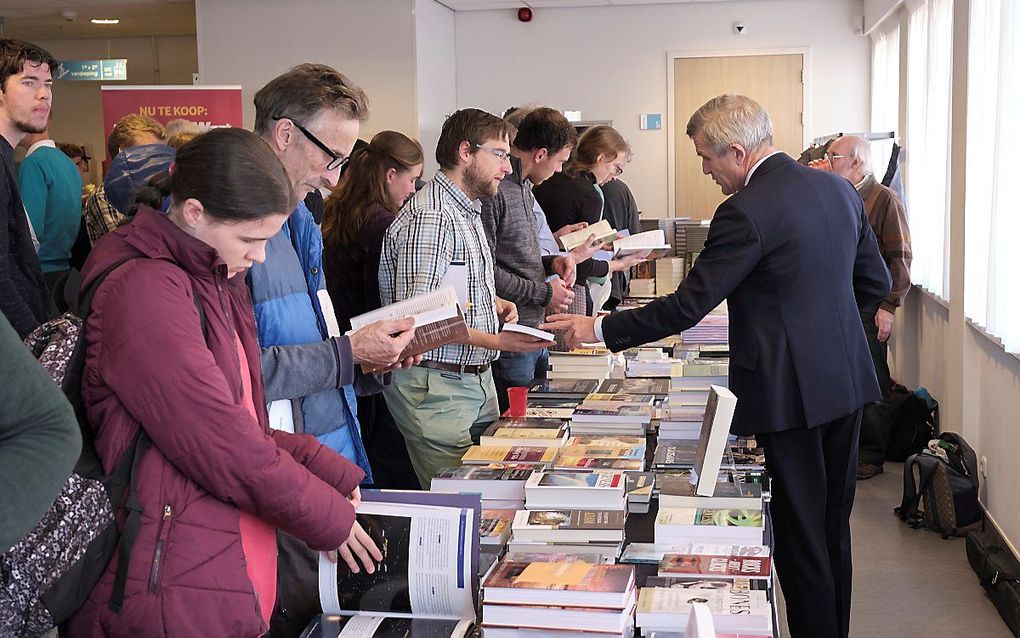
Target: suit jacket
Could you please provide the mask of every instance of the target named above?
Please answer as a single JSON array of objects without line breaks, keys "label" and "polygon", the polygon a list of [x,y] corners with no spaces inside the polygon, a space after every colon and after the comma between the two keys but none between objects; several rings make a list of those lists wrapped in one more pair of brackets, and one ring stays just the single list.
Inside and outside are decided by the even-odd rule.
[{"label": "suit jacket", "polygon": [[890,290],[890,277],[856,191],[844,178],[803,166],[784,154],[775,154],[762,163],[753,174],[748,185],[720,205],[715,214],[706,244],[684,283],[674,292],[636,310],[616,313],[604,319],[602,328],[607,346],[616,351],[674,334],[693,326],[724,299],[729,299],[730,389],[739,397],[731,431],[743,435],[817,426],[846,415],[881,396],[858,310],[881,300]]}]

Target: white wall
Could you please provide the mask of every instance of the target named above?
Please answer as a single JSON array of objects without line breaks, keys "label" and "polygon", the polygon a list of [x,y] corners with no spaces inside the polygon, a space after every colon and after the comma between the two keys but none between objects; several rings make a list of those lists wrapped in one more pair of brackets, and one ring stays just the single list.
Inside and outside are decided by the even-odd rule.
[{"label": "white wall", "polygon": [[[124,58],[128,60],[126,82],[58,81],[54,83],[53,116],[50,137],[61,142],[85,144],[93,157],[90,167],[92,182],[101,180],[100,164],[105,156],[106,139],[104,134],[100,85],[105,84],[192,84],[192,75],[198,68],[195,36],[160,36],[156,37],[50,40],[36,42],[52,53],[57,59],[72,60],[111,58]],[[12,32],[9,37],[19,37]]]},{"label": "white wall", "polygon": [[[806,109],[809,119],[808,138],[840,131],[865,130],[868,124],[870,85],[870,49],[866,38],[853,35],[853,16],[863,15],[861,0],[818,2],[814,0],[768,1],[547,9],[537,8],[532,23],[520,23],[512,10],[456,13],[458,108],[473,106],[498,114],[511,105],[534,101],[562,109],[580,109],[584,119],[610,119],[631,144],[636,156],[624,176],[646,216],[665,216],[667,209],[667,148],[669,116],[667,109],[667,51],[741,51],[805,46],[810,50]],[[663,130],[639,131],[639,113],[663,113]],[[732,24],[741,19],[747,26],[745,35],[733,36]]]},{"label": "white wall", "polygon": [[456,52],[454,11],[434,0],[414,0],[418,134],[425,153],[425,177],[431,176],[439,167],[435,159],[435,149],[445,117],[456,110]]},{"label": "white wall", "polygon": [[864,30],[869,32],[888,16],[890,16],[905,0],[863,0]]},{"label": "white wall", "polygon": [[334,0],[196,0],[196,12],[200,84],[240,84],[243,88],[245,125],[250,128],[254,121],[253,95],[269,80],[297,64],[305,62],[324,63],[340,70],[366,91],[370,101],[370,118],[362,128],[362,137],[368,139],[378,130],[393,129],[417,136],[417,120],[415,90],[414,29],[411,0],[363,0],[338,2]]}]

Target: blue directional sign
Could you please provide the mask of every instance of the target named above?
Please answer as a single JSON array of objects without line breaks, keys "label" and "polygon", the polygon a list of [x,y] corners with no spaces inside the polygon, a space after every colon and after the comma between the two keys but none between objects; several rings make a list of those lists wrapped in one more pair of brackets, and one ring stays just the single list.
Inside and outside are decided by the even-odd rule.
[{"label": "blue directional sign", "polygon": [[68,81],[100,81],[127,80],[127,59],[102,59],[98,60],[61,61],[54,79]]}]

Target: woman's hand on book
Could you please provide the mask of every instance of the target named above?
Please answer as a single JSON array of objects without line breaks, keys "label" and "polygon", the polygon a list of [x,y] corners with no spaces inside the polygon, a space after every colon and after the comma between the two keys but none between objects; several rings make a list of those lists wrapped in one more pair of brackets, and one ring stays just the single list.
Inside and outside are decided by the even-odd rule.
[{"label": "woman's hand on book", "polygon": [[356,511],[361,503],[361,498],[360,487],[355,487],[354,489],[348,497],[349,503],[350,501],[352,505]]},{"label": "woman's hand on book", "polygon": [[353,573],[360,573],[359,559],[367,573],[372,574],[376,569],[376,561],[382,561],[383,555],[370,536],[356,520],[347,539],[335,552],[326,552],[327,558],[333,562],[337,561],[338,556],[344,560]]}]

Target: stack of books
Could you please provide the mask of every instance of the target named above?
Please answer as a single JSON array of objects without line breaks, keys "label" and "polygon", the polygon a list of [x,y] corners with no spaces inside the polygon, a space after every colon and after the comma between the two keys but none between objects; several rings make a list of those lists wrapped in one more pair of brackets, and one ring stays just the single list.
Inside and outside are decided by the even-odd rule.
[{"label": "stack of books", "polygon": [[698,439],[703,424],[704,414],[704,405],[686,405],[682,404],[675,406],[669,404],[660,415],[658,427],[658,436],[660,441],[667,439]]},{"label": "stack of books", "polygon": [[632,565],[593,564],[579,561],[560,562],[503,560],[483,581],[482,625],[486,638],[506,638],[530,634],[529,628],[538,636],[573,636],[579,638],[589,635],[607,638],[614,636],[630,636],[633,632],[633,617],[636,600],[635,571]]},{"label": "stack of books", "polygon": [[498,550],[507,544],[512,528],[512,524],[516,509],[482,509],[479,524],[479,533],[481,548]]},{"label": "stack of books", "polygon": [[627,509],[628,513],[648,513],[650,509],[650,505],[652,497],[655,491],[656,481],[656,475],[652,472],[626,472],[627,483],[626,488]]},{"label": "stack of books", "polygon": [[626,378],[669,378],[672,370],[672,366],[676,361],[660,348],[639,348],[625,353],[626,371]]},{"label": "stack of books", "polygon": [[627,476],[622,472],[576,471],[534,472],[525,485],[526,508],[535,510],[568,508],[604,510],[623,510],[626,505]]},{"label": "stack of books", "polygon": [[708,606],[716,632],[746,636],[772,636],[772,609],[765,592],[760,590],[697,588],[643,587],[640,591],[635,622],[645,637],[658,631],[669,632],[687,626],[693,603],[702,603]]},{"label": "stack of books", "polygon": [[598,394],[624,394],[650,396],[657,400],[665,399],[668,395],[671,386],[667,378],[625,378],[623,379],[609,379],[603,382],[598,389]]},{"label": "stack of books", "polygon": [[576,434],[594,434],[643,435],[655,414],[654,405],[655,399],[654,395],[643,395],[624,393],[609,394],[603,393],[592,393],[573,412],[571,416],[571,433]]},{"label": "stack of books", "polygon": [[442,469],[431,481],[430,491],[439,493],[464,494],[480,494],[483,509],[523,509],[525,498],[525,483],[532,473],[532,468],[528,467],[505,468],[499,467],[469,466],[468,465]]},{"label": "stack of books", "polygon": [[729,543],[749,545],[762,545],[764,520],[761,510],[712,509],[706,508],[660,508],[655,523],[655,544],[677,544],[686,542]]},{"label": "stack of books", "polygon": [[549,363],[550,368],[547,374],[548,379],[554,380],[563,379],[595,379],[602,380],[608,378],[617,357],[601,346],[579,348],[565,352],[550,352]]},{"label": "stack of books", "polygon": [[686,259],[679,257],[665,257],[658,260],[655,265],[655,287],[659,296],[668,294],[676,290],[684,280]]},{"label": "stack of books", "polygon": [[540,510],[517,510],[512,526],[512,535],[509,546],[514,552],[567,553],[600,553],[617,558],[622,550],[626,517],[626,510],[618,509],[589,510],[565,508]]},{"label": "stack of books", "polygon": [[697,507],[719,509],[761,510],[763,498],[761,484],[733,482],[729,475],[723,475],[716,483],[712,496],[699,496],[689,474],[681,473],[678,474],[662,474],[657,477],[657,482],[660,508],[682,508]]},{"label": "stack of books", "polygon": [[[577,435],[570,440],[596,441],[568,445],[561,448],[553,466],[556,470],[573,471],[581,470],[628,471],[639,472],[645,470],[645,444],[641,437],[600,437],[596,435]],[[627,443],[622,439],[630,439]],[[635,439],[640,443],[633,443]]]},{"label": "stack of books", "polygon": [[710,220],[699,220],[688,218],[676,218],[674,234],[677,254],[682,256],[692,253],[698,253],[702,250],[707,239],[708,231],[710,224]]},{"label": "stack of books", "polygon": [[696,325],[680,333],[684,344],[704,344],[715,345],[728,343],[728,314],[724,312],[714,312],[707,315]]},{"label": "stack of books", "polygon": [[570,378],[561,379],[535,379],[529,387],[529,400],[553,400],[574,399],[581,401],[589,394],[597,391],[600,382],[596,379]]},{"label": "stack of books", "polygon": [[509,418],[497,420],[480,436],[480,446],[521,446],[560,447],[565,444],[569,436],[569,431],[566,422],[560,419],[532,419],[526,418],[518,419]]},{"label": "stack of books", "polygon": [[556,457],[557,448],[544,446],[518,446],[514,445],[492,446],[484,446],[478,445],[469,447],[461,459],[462,465],[478,465],[529,466],[535,469],[545,469],[551,466]]},{"label": "stack of books", "polygon": [[698,553],[665,553],[659,564],[658,573],[659,577],[670,577],[682,580],[726,579],[745,578],[758,581],[767,581],[771,575],[771,559],[768,553],[768,548],[762,545],[745,547],[762,551],[762,553],[753,555],[717,555]]},{"label": "stack of books", "polygon": [[[662,231],[665,238],[674,239],[676,235],[676,218],[647,218],[640,220],[640,228],[642,232],[658,229]],[[672,257],[676,257],[676,248],[674,245],[667,256]]]},{"label": "stack of books", "polygon": [[629,296],[639,298],[652,298],[656,297],[656,280],[653,278],[634,278],[630,279],[628,292]]}]

